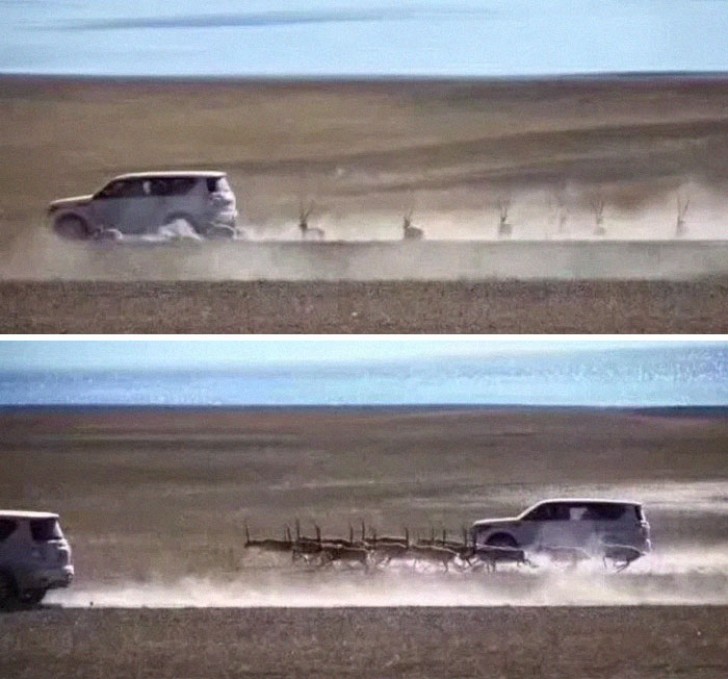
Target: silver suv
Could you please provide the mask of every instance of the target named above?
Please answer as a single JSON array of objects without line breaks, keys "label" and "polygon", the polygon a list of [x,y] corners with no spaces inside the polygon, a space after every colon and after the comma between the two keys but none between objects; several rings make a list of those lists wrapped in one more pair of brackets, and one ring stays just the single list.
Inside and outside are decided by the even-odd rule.
[{"label": "silver suv", "polygon": [[73,580],[74,568],[71,562],[71,549],[62,532],[58,514],[42,512],[0,510],[0,609],[16,602],[31,604],[39,603],[49,589],[67,587]]},{"label": "silver suv", "polygon": [[651,550],[650,528],[639,502],[602,499],[561,498],[542,501],[532,506],[516,517],[480,520],[474,523],[471,530],[473,543],[477,548],[496,547],[518,548],[534,552],[564,549],[569,550],[577,549],[596,556],[603,556],[616,548],[623,548],[643,554]]},{"label": "silver suv", "polygon": [[66,238],[85,239],[107,235],[140,235],[183,220],[199,234],[207,237],[235,235],[237,213],[235,196],[223,172],[201,171],[187,172],[149,172],[119,175],[94,194],[56,200],[49,204],[48,213],[56,233]]}]

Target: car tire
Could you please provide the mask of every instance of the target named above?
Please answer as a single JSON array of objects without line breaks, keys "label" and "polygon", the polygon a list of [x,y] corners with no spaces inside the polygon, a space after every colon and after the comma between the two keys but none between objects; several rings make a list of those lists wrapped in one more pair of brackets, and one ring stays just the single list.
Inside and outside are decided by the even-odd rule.
[{"label": "car tire", "polygon": [[519,548],[519,543],[509,534],[503,533],[499,533],[492,536],[486,541],[486,545],[492,547],[502,547],[515,549]]},{"label": "car tire", "polygon": [[184,213],[173,213],[166,216],[163,222],[162,226],[170,226],[179,221],[184,221],[197,233],[204,236],[205,232],[200,226],[198,222],[188,214]]},{"label": "car tire", "polygon": [[28,605],[35,605],[40,604],[47,592],[47,590],[43,588],[31,589],[23,591],[18,597],[19,601],[23,604]]},{"label": "car tire", "polygon": [[232,227],[226,225],[212,224],[207,230],[205,234],[207,238],[217,240],[232,240],[236,234],[236,230]]},{"label": "car tire", "polygon": [[16,586],[13,577],[9,574],[4,572],[0,572],[0,609],[6,608],[13,604],[16,598]]},{"label": "car tire", "polygon": [[76,215],[62,215],[54,221],[54,231],[61,237],[72,240],[85,240],[91,237],[90,230],[87,223],[80,217]]}]

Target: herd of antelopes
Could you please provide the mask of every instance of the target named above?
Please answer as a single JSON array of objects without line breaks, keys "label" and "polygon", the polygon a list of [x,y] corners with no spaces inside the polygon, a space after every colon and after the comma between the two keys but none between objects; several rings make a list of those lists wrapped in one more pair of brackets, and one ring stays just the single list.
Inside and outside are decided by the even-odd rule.
[{"label": "herd of antelopes", "polygon": [[[301,202],[299,213],[299,228],[302,240],[309,241],[320,241],[325,240],[325,233],[323,229],[309,226],[308,220],[315,206],[312,201],[306,208]],[[606,236],[607,231],[604,225],[604,213],[606,202],[602,194],[598,192],[591,195],[589,199],[589,206],[594,218],[594,224],[593,235],[599,237]],[[511,206],[511,199],[500,197],[496,203],[499,215],[497,230],[497,239],[509,239],[513,234],[513,225],[508,220],[509,211]],[[677,205],[677,214],[675,228],[675,237],[680,238],[687,234],[686,215],[689,205],[689,200],[678,194],[676,201]],[[403,216],[402,239],[407,241],[424,239],[424,230],[413,225],[412,220],[414,209],[412,208]],[[555,204],[559,235],[564,235],[569,213],[563,197],[557,194]]]},{"label": "herd of antelopes", "polygon": [[[295,539],[288,525],[284,527],[282,539],[265,538],[253,539],[246,521],[244,548],[274,553],[291,553],[292,561],[316,567],[325,567],[337,563],[360,567],[364,570],[385,567],[395,562],[410,564],[415,571],[419,564],[428,564],[443,568],[446,573],[452,566],[460,570],[483,570],[495,572],[499,563],[534,566],[523,549],[506,545],[474,545],[470,539],[467,529],[463,528],[461,541],[449,540],[446,529],[437,538],[433,527],[429,537],[412,540],[408,529],[404,529],[404,536],[379,536],[375,528],[370,528],[368,537],[363,521],[359,538],[355,540],[354,529],[350,524],[348,539],[323,537],[319,526],[314,523],[314,536],[301,535],[300,521],[295,521]],[[614,546],[604,550],[601,555],[605,568],[611,563],[619,573],[642,554],[631,547]],[[577,548],[555,547],[544,550],[550,561],[575,568],[579,562],[593,558],[586,551]]]}]

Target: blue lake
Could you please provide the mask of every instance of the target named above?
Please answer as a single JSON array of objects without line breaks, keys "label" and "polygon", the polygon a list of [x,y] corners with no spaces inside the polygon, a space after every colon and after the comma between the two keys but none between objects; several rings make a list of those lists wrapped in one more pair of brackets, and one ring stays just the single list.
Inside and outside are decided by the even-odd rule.
[{"label": "blue lake", "polygon": [[366,360],[278,365],[228,369],[144,370],[15,370],[7,363],[0,372],[0,405],[216,405],[416,405],[437,404],[571,406],[681,406],[728,405],[728,344],[720,342],[610,349],[598,348],[564,352],[535,351],[524,355],[438,356],[379,361]]}]

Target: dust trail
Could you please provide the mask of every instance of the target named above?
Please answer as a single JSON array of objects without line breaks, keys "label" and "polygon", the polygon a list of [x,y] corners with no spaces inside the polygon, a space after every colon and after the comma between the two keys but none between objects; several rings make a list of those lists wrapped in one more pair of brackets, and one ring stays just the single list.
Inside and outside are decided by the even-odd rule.
[{"label": "dust trail", "polygon": [[[333,205],[317,214],[310,226],[324,230],[325,242],[302,242],[297,222],[272,215],[265,223],[242,223],[233,238],[206,240],[184,223],[155,228],[143,235],[113,234],[113,238],[89,242],[65,241],[55,235],[47,224],[28,225],[0,255],[0,279],[137,280],[472,280],[500,278],[589,280],[598,279],[635,279],[668,280],[728,275],[728,232],[724,216],[726,203],[718,191],[690,181],[673,190],[658,190],[644,194],[621,187],[605,187],[604,234],[597,237],[587,187],[566,185],[558,195],[547,188],[523,189],[509,194],[511,237],[499,240],[496,195],[474,198],[475,193],[425,192],[414,209],[413,224],[425,232],[425,241],[402,241],[402,212],[391,207],[349,208]],[[677,237],[677,199],[689,204],[681,237]]]},{"label": "dust trail", "polygon": [[675,551],[647,557],[620,574],[606,570],[596,561],[571,570],[556,566],[518,567],[503,566],[497,573],[426,570],[414,570],[411,564],[404,563],[397,568],[366,573],[353,568],[325,571],[292,569],[290,565],[277,568],[242,571],[235,580],[191,577],[173,582],[155,581],[79,587],[52,593],[47,600],[65,607],[175,608],[180,607],[303,607],[488,606],[699,605],[728,605],[728,556],[723,545],[709,550]]}]

